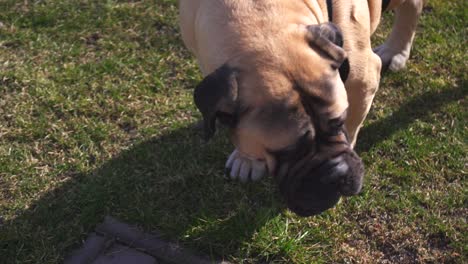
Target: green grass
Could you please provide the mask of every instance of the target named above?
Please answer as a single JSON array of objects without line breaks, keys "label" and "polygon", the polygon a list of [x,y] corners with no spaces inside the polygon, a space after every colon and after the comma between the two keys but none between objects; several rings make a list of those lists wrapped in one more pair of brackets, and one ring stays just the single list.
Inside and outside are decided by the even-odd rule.
[{"label": "green grass", "polygon": [[[159,229],[171,240],[177,240],[215,258],[222,257],[235,263],[375,263],[466,263],[468,252],[467,197],[467,71],[466,64],[467,8],[464,0],[446,1],[429,0],[419,26],[412,56],[406,71],[385,76],[370,114],[359,138],[358,150],[366,165],[365,187],[361,195],[343,200],[337,207],[321,215],[309,218],[300,218],[286,210],[271,178],[250,186],[226,181],[222,178],[224,162],[232,147],[222,132],[210,144],[204,144],[195,125],[200,116],[192,102],[192,89],[201,78],[195,60],[183,47],[178,30],[176,1],[163,0],[145,1],[80,0],[46,1],[0,0],[0,263],[59,263],[73,249],[79,247],[86,236],[107,214],[149,230]],[[387,15],[375,37],[375,43],[381,43],[391,24],[391,16]]]}]

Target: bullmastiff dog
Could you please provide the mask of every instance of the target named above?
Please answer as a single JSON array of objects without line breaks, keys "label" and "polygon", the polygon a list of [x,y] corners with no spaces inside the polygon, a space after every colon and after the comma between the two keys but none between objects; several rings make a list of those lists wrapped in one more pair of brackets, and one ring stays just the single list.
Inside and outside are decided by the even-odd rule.
[{"label": "bullmastiff dog", "polygon": [[[301,215],[309,215],[319,213],[335,205],[341,195],[352,195],[360,193],[364,171],[362,161],[353,150],[359,130],[370,108],[379,84],[382,69],[398,70],[403,69],[409,56],[418,18],[422,10],[424,0],[189,0],[179,0],[180,26],[184,43],[196,57],[204,78],[194,91],[194,100],[203,117],[203,124],[206,140],[214,135],[217,122],[229,128],[231,140],[236,148],[226,161],[227,175],[243,182],[259,180],[265,173],[275,177],[290,209]],[[370,38],[377,28],[384,10],[395,10],[395,20],[391,34],[382,46],[372,49]]]}]

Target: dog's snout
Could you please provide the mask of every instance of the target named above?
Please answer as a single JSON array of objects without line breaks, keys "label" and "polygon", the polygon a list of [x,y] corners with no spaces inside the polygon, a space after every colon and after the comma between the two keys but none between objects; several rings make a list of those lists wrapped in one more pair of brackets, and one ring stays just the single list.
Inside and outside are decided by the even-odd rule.
[{"label": "dog's snout", "polygon": [[362,161],[353,150],[347,149],[331,158],[313,156],[309,160],[307,156],[293,165],[291,169],[280,178],[280,190],[286,198],[289,209],[300,215],[308,216],[320,213],[334,206],[339,200],[340,196],[351,196],[359,193],[361,189],[364,172],[364,167]]},{"label": "dog's snout", "polygon": [[322,183],[329,184],[337,183],[344,177],[345,177],[349,170],[349,166],[342,156],[338,157],[328,161],[323,165],[319,168],[319,170],[318,174],[319,174],[321,178],[320,179]]}]

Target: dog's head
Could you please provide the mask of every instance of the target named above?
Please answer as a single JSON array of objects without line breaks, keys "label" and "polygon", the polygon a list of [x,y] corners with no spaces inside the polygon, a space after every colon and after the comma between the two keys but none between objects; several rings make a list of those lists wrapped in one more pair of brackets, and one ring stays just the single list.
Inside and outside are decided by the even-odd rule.
[{"label": "dog's head", "polygon": [[281,189],[292,210],[303,215],[315,214],[333,206],[341,195],[352,195],[360,192],[363,173],[362,163],[348,142],[344,125],[348,106],[346,90],[337,70],[346,58],[341,32],[333,23],[302,27],[273,45],[266,45],[265,50],[253,50],[228,62],[210,74],[196,87],[194,95],[195,103],[203,115],[205,138],[210,139],[215,132],[216,120],[230,128],[232,141],[239,151],[248,157],[266,161],[270,173],[279,180]]}]

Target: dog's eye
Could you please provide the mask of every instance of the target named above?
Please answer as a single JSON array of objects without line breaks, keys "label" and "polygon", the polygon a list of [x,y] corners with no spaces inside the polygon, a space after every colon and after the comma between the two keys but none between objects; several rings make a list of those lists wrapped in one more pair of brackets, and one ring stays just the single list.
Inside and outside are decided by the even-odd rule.
[{"label": "dog's eye", "polygon": [[337,135],[342,132],[344,125],[344,120],[341,118],[334,118],[336,119],[331,119],[328,123],[328,129],[329,134],[333,135]]},{"label": "dog's eye", "polygon": [[294,113],[298,112],[299,108],[297,105],[292,105],[294,106],[290,106],[288,109],[290,113]]},{"label": "dog's eye", "polygon": [[341,118],[334,118],[329,121],[329,126],[333,128],[338,128],[343,126],[344,124],[344,120]]},{"label": "dog's eye", "polygon": [[308,130],[304,135],[299,138],[297,142],[293,144],[280,150],[274,151],[270,151],[277,159],[281,161],[296,160],[300,159],[301,157],[305,155],[313,149],[315,141],[314,140],[314,135],[313,131]]},{"label": "dog's eye", "polygon": [[237,119],[235,115],[219,111],[220,112],[217,112],[216,116],[218,120],[221,124],[229,127],[233,127],[236,125],[237,121]]}]

